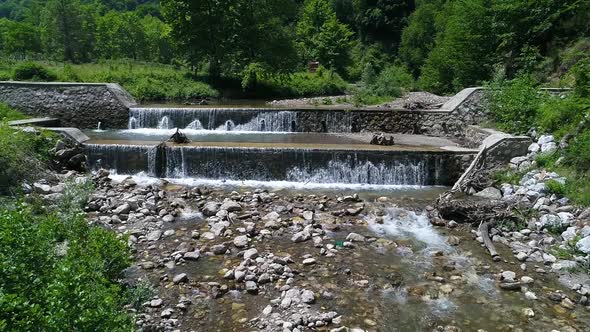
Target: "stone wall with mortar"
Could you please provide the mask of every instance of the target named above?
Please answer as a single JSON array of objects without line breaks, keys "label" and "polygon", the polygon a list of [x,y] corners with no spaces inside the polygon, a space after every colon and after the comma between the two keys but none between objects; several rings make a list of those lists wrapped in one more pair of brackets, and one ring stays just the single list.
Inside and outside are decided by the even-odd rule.
[{"label": "stone wall with mortar", "polygon": [[[342,110],[297,110],[297,130],[305,132],[320,132],[324,131],[331,132],[337,131],[346,132],[374,132],[416,134],[435,136],[458,137],[465,137],[467,126],[476,124],[485,119],[485,98],[483,88],[469,88],[462,91],[452,98],[439,109],[429,110],[382,110],[373,108]],[[338,128],[341,130],[334,130],[330,125],[336,122],[347,128]],[[351,130],[342,130],[348,128]]]},{"label": "stone wall with mortar", "polygon": [[126,128],[128,120],[128,109],[136,104],[132,96],[117,84],[101,83],[43,83],[21,82],[0,82],[0,102],[3,102],[28,115],[58,118],[62,126],[84,128],[96,128],[100,121],[103,128]]}]

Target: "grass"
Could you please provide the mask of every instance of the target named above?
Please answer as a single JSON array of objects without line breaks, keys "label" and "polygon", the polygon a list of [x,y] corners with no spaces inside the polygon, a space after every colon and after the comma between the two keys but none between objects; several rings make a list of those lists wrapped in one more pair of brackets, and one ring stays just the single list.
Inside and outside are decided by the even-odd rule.
[{"label": "grass", "polygon": [[518,184],[523,175],[523,172],[514,171],[509,169],[501,169],[503,170],[498,170],[494,172],[491,176],[493,181],[496,183],[501,184],[506,183],[515,185]]},{"label": "grass", "polygon": [[27,118],[27,116],[15,110],[7,105],[3,103],[0,103],[0,122],[3,121],[9,121],[25,119]]},{"label": "grass", "polygon": [[348,87],[348,83],[341,78],[337,73],[323,69],[315,73],[301,72],[282,75],[261,75],[253,86],[243,88],[239,77],[225,77],[211,81],[207,76],[198,76],[191,72],[185,67],[152,63],[147,63],[121,60],[82,64],[67,64],[56,62],[22,62],[5,60],[0,62],[0,80],[9,80],[18,78],[22,80],[41,81],[98,82],[118,83],[129,92],[140,102],[168,101],[179,102],[188,102],[200,100],[204,98],[216,98],[222,95],[240,98],[290,98],[324,96],[343,94]]}]

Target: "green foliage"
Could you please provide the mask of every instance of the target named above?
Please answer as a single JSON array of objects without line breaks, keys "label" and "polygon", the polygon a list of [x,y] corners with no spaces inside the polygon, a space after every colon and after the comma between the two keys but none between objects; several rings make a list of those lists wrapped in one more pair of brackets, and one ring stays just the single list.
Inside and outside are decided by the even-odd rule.
[{"label": "green foliage", "polygon": [[534,125],[539,107],[546,98],[544,94],[540,93],[534,81],[528,76],[522,76],[512,80],[505,80],[500,73],[500,77],[495,79],[489,86],[487,93],[488,97],[489,109],[498,127],[502,130],[517,133],[524,133]]},{"label": "green foliage", "polygon": [[7,193],[13,190],[24,181],[31,181],[42,175],[46,168],[49,160],[49,151],[55,144],[55,135],[49,132],[30,133],[19,130],[12,129],[5,122],[0,124],[0,159],[0,193]]},{"label": "green foliage", "polygon": [[577,136],[568,148],[565,155],[565,163],[573,167],[580,172],[586,172],[590,171],[590,130],[589,130]]},{"label": "green foliage", "polygon": [[371,64],[367,64],[363,76],[363,87],[356,92],[355,97],[355,103],[358,105],[368,105],[382,103],[393,99],[402,95],[404,91],[408,91],[413,89],[414,81],[412,76],[403,65],[396,64],[386,68],[376,75]]},{"label": "green foliage", "polygon": [[509,169],[502,169],[504,170],[499,170],[494,172],[491,176],[491,177],[495,183],[500,184],[506,183],[511,184],[518,184],[523,175],[521,172],[517,172]]},{"label": "green foliage", "polygon": [[542,168],[550,168],[554,166],[559,156],[556,153],[552,152],[548,152],[546,153],[542,153],[538,154],[535,156],[535,160],[538,166]]},{"label": "green foliage", "polygon": [[430,52],[435,46],[436,27],[435,22],[436,16],[439,10],[440,4],[431,3],[428,1],[422,1],[414,12],[408,18],[409,22],[407,27],[403,31],[399,52],[401,60],[410,68],[415,78],[419,78],[420,69],[426,61]]},{"label": "green foliage", "polygon": [[126,294],[126,298],[127,298],[125,302],[130,304],[135,310],[140,310],[143,303],[149,300],[153,296],[156,291],[148,281],[141,281],[133,287],[128,288]]},{"label": "green foliage", "polygon": [[447,93],[457,91],[467,86],[474,86],[490,76],[495,59],[494,55],[495,35],[490,33],[493,29],[492,13],[487,0],[474,0],[468,1],[449,2],[449,5],[444,7],[446,17],[444,30],[437,34],[435,40],[435,46],[429,54],[422,69],[419,84],[421,88],[438,93]]},{"label": "green foliage", "polygon": [[566,193],[566,185],[558,181],[552,179],[547,181],[546,180],[545,184],[549,193],[554,194],[561,196],[564,196]]},{"label": "green foliage", "polygon": [[305,60],[318,60],[322,65],[332,69],[336,69],[339,73],[344,73],[350,57],[349,50],[353,44],[351,39],[353,34],[347,26],[339,21],[331,6],[327,1],[321,0],[306,0],[303,5],[301,17],[297,25],[297,34],[299,41],[301,51]]},{"label": "green foliage", "polygon": [[15,67],[13,76],[15,80],[21,80],[44,81],[55,81],[57,78],[55,74],[50,71],[50,70],[39,64],[34,62],[24,62],[19,64]]},{"label": "green foliage", "polygon": [[9,331],[131,331],[133,327],[131,317],[122,310],[124,302],[123,290],[116,282],[124,268],[129,267],[129,253],[125,243],[117,238],[115,234],[102,228],[90,226],[79,214],[66,217],[52,213],[39,215],[34,213],[30,207],[19,206],[14,209],[0,211],[0,326]]},{"label": "green foliage", "polygon": [[587,109],[590,105],[586,104],[583,100],[571,95],[564,98],[547,98],[539,107],[539,111],[536,117],[538,126],[546,132],[550,132],[560,137],[575,130],[579,122],[583,120],[586,114],[590,114],[590,111]]},{"label": "green foliage", "polygon": [[9,121],[16,120],[25,119],[28,117],[23,114],[15,110],[7,105],[3,103],[0,103],[0,121]]},{"label": "green foliage", "polygon": [[281,76],[267,76],[258,81],[255,93],[255,97],[268,97],[272,96],[291,97],[316,96],[323,96],[343,94],[347,88],[347,83],[336,73],[332,71],[324,69],[320,67],[315,73],[302,72]]}]

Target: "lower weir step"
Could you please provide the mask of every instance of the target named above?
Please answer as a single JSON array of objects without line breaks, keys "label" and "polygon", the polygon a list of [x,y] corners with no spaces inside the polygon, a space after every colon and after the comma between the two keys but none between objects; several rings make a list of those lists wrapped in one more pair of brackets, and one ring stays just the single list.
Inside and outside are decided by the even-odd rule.
[{"label": "lower weir step", "polygon": [[457,179],[473,157],[473,153],[460,153],[448,151],[343,150],[333,149],[312,149],[200,146],[141,145],[87,144],[86,149],[90,167],[94,169],[103,168],[113,170],[120,174],[134,174],[142,172],[155,177],[172,178],[182,178],[186,177],[223,180],[244,180],[359,184],[382,185],[450,185]]}]

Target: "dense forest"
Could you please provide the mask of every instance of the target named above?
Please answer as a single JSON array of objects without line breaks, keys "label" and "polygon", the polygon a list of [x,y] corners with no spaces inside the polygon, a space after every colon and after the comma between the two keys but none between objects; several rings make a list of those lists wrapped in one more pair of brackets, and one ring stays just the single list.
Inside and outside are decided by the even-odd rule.
[{"label": "dense forest", "polygon": [[[12,61],[35,60],[80,64],[123,59],[132,61],[173,65],[194,74],[193,78],[206,78],[211,82],[239,82],[244,90],[254,90],[262,81],[306,70],[308,62],[314,60],[346,81],[377,85],[381,82],[381,88],[370,89],[384,95],[396,94],[386,88],[395,85],[408,89],[421,89],[439,93],[453,93],[467,86],[478,85],[500,73],[510,78],[526,73],[534,73],[539,82],[557,85],[571,67],[587,55],[590,48],[590,2],[581,0],[552,1],[492,0],[211,0],[203,1],[179,0],[47,0],[7,0],[0,4],[0,50],[3,59]],[[332,92],[343,85],[339,82],[335,88],[317,92]]]}]

